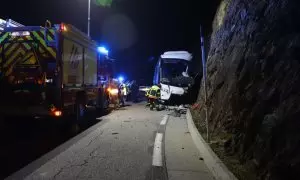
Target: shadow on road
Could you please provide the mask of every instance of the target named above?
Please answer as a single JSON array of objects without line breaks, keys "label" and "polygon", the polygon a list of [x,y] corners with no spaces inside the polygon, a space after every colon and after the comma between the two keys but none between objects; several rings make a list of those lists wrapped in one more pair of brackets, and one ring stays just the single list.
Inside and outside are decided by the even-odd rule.
[{"label": "shadow on road", "polygon": [[[0,159],[2,163],[2,167],[0,170],[0,179],[3,179],[13,173],[17,171],[38,158],[57,147],[88,128],[96,124],[101,121],[101,117],[110,113],[111,109],[104,112],[97,112],[90,109],[85,120],[84,118],[84,122],[79,125],[79,128],[74,131],[74,126],[78,123],[74,123],[74,121],[69,121],[63,126],[56,122],[52,119],[37,119],[25,117],[18,117],[3,119],[3,117],[0,121],[0,139],[1,143],[0,154]],[[62,120],[67,120],[65,119],[59,119]]]}]

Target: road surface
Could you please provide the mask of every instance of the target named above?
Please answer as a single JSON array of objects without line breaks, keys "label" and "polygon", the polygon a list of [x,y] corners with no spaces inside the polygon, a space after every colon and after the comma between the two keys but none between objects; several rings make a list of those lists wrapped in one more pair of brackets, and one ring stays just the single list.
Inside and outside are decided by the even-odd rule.
[{"label": "road surface", "polygon": [[[14,117],[16,118],[5,119],[4,122],[2,118],[0,121],[0,139],[1,143],[0,154],[1,165],[0,174],[0,179],[3,179],[23,167],[67,141],[71,138],[82,132],[89,127],[101,121],[101,119],[88,119],[90,120],[88,124],[80,130],[76,132],[72,131],[71,132],[71,128],[62,129],[58,129],[57,124],[53,121],[45,119],[21,118]],[[98,114],[97,117],[104,115],[102,114]],[[71,127],[71,124],[68,125]]]},{"label": "road surface", "polygon": [[[159,112],[155,111],[151,111],[143,104],[137,104],[115,111],[104,117],[102,122],[94,125],[93,130],[83,136],[62,152],[58,153],[54,158],[42,164],[36,169],[27,169],[28,173],[24,179],[107,179],[122,180],[126,179],[131,180],[151,179],[153,171],[152,162],[152,157],[155,138],[157,132],[164,115],[169,112],[163,111]],[[14,177],[19,177],[17,172]]]}]

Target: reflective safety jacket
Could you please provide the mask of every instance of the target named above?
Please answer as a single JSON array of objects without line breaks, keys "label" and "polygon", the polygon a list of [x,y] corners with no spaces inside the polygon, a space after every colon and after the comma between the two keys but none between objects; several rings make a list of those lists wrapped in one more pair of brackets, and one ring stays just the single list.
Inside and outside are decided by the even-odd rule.
[{"label": "reflective safety jacket", "polygon": [[122,85],[121,86],[122,94],[126,96],[127,94],[128,96],[128,89],[126,85],[124,84]]},{"label": "reflective safety jacket", "polygon": [[150,98],[155,98],[156,99],[160,98],[160,88],[158,86],[154,85],[147,91],[146,96]]}]

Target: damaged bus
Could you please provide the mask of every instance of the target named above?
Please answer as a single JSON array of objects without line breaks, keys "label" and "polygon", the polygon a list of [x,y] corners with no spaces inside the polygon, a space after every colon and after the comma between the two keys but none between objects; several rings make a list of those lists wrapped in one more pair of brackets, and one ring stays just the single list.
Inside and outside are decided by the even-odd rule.
[{"label": "damaged bus", "polygon": [[161,84],[161,100],[166,104],[189,104],[191,94],[191,90],[194,84],[194,78],[189,76],[189,68],[192,58],[192,54],[186,51],[168,51],[161,55],[156,65],[154,75],[153,84]]}]

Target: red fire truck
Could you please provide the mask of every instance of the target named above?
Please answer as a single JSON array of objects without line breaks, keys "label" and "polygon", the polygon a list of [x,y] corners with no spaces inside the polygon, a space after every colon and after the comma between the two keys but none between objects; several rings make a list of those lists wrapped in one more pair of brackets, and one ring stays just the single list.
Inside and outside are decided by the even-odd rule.
[{"label": "red fire truck", "polygon": [[108,106],[109,102],[106,97],[108,96],[102,81],[103,76],[111,77],[103,66],[109,58],[99,52],[97,43],[85,34],[70,24],[63,23],[52,26],[48,20],[44,27],[38,26],[30,26],[4,27],[3,31],[0,32],[0,113],[4,116],[18,115],[23,116],[40,116],[61,117],[74,114],[79,119],[85,116],[85,111],[87,106],[94,106],[100,109],[104,109]]}]

